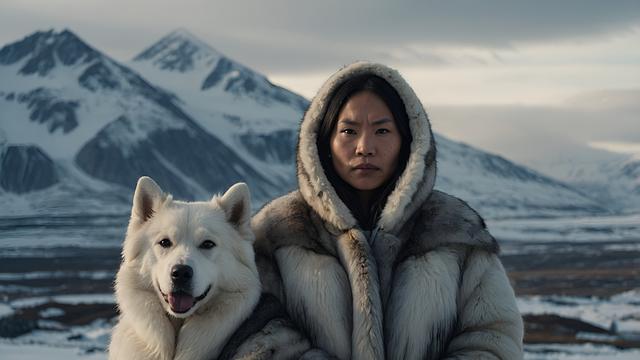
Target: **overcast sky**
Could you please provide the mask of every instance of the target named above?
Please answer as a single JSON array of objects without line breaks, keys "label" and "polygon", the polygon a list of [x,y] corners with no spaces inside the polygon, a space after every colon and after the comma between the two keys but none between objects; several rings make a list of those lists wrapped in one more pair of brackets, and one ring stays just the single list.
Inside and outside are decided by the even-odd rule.
[{"label": "overcast sky", "polygon": [[640,1],[561,0],[511,1],[442,1],[318,0],[312,1],[262,0],[206,1],[126,0],[1,0],[0,5],[0,45],[15,41],[37,30],[69,28],[93,46],[120,61],[127,61],[175,28],[185,28],[224,54],[268,76],[272,81],[310,98],[328,76],[344,64],[360,59],[379,61],[399,69],[416,91],[431,114],[434,128],[445,135],[518,159],[530,152],[526,138],[580,144],[612,144],[611,150],[637,149],[640,142],[640,48]]}]

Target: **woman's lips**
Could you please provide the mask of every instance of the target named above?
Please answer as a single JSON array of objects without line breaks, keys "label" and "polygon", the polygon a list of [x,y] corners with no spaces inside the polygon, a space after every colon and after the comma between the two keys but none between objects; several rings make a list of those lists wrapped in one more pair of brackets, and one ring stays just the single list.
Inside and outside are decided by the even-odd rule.
[{"label": "woman's lips", "polygon": [[361,164],[354,166],[351,168],[355,171],[371,171],[380,170],[378,167],[371,164]]}]

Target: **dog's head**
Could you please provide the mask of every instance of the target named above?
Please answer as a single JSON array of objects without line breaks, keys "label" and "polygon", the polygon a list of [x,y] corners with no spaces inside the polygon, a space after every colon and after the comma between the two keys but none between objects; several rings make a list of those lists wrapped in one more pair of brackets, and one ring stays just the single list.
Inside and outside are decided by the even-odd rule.
[{"label": "dog's head", "polygon": [[168,314],[181,318],[188,317],[222,291],[241,292],[249,284],[253,284],[258,277],[252,245],[254,238],[250,226],[251,207],[248,187],[243,183],[234,184],[223,196],[215,196],[208,202],[185,202],[173,200],[171,196],[164,193],[151,178],[142,177],[138,182],[134,197],[131,217],[123,250],[123,266],[131,266],[137,273],[141,286],[155,291]]}]

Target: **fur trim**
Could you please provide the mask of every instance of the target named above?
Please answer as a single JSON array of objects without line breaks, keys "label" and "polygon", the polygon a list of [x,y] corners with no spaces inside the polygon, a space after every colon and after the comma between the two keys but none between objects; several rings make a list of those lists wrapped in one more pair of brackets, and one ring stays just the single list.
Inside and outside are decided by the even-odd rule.
[{"label": "fur trim", "polygon": [[349,277],[353,299],[353,312],[352,359],[384,359],[384,346],[382,309],[376,265],[367,240],[360,231],[352,230],[345,233],[337,238],[340,260]]},{"label": "fur trim", "polygon": [[[434,190],[428,200],[418,205],[419,208],[405,224],[412,225],[396,230],[395,235],[386,231],[380,231],[376,240],[374,253],[382,255],[373,258],[391,260],[397,263],[411,256],[418,256],[437,247],[459,245],[482,249],[491,253],[499,253],[499,245],[487,229],[484,220],[464,201],[440,191]],[[257,253],[263,256],[272,256],[277,249],[286,246],[299,246],[319,254],[338,256],[335,238],[346,232],[335,228],[326,219],[318,219],[315,211],[310,211],[309,206],[298,191],[294,191],[267,204],[253,218],[252,225],[257,241],[255,245]]]},{"label": "fur trim", "polygon": [[[420,257],[413,257],[404,262],[398,267],[394,276],[392,296],[386,309],[387,358],[392,359],[439,359],[453,330],[457,318],[456,311],[458,280],[460,276],[458,269],[459,257],[458,253],[449,249],[444,248],[426,254]],[[406,299],[429,299],[437,299],[436,302],[426,303],[422,301],[410,301]],[[414,323],[413,327],[405,326]]]},{"label": "fur trim", "polygon": [[491,353],[497,358],[508,359],[523,359],[523,322],[515,301],[515,295],[504,269],[498,257],[483,251],[473,251],[467,258],[465,262],[465,271],[460,282],[460,293],[458,305],[458,320],[454,336],[449,344],[446,356],[453,358],[476,359]]},{"label": "fur trim", "polygon": [[388,197],[386,205],[381,214],[378,225],[390,233],[401,227],[422,202],[426,199],[434,186],[436,173],[435,152],[435,144],[427,115],[420,101],[411,88],[397,71],[383,65],[366,62],[357,62],[342,69],[328,79],[314,98],[303,119],[300,130],[297,161],[299,186],[302,195],[308,204],[326,221],[343,230],[354,228],[357,222],[347,207],[340,199],[323,171],[316,144],[319,127],[331,97],[340,85],[352,77],[364,74],[374,74],[384,79],[397,91],[405,106],[413,139],[408,162],[404,171],[398,180],[395,188]]},{"label": "fur trim", "polygon": [[490,253],[499,253],[499,245],[487,229],[484,220],[465,202],[455,197],[439,191],[433,191],[428,201],[424,203],[418,214],[411,243],[405,246],[403,253],[399,256],[398,261],[410,256],[419,255],[441,246],[462,245],[482,249]]},{"label": "fur trim", "polygon": [[248,338],[230,359],[254,360],[275,359],[300,359],[309,349],[309,341],[291,325],[287,320],[277,318],[271,321],[258,332]]},{"label": "fur trim", "polygon": [[300,323],[309,334],[313,340],[314,345],[332,352],[341,359],[351,359],[351,314],[350,310],[352,302],[349,280],[341,265],[335,257],[320,255],[296,246],[281,247],[275,254],[279,264],[283,282],[286,289],[285,303],[289,314]]}]

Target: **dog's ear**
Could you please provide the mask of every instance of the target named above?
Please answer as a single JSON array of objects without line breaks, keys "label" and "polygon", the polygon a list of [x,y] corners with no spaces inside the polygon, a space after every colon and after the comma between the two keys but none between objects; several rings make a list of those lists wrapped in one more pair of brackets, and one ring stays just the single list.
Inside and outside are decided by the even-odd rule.
[{"label": "dog's ear", "polygon": [[225,212],[227,220],[240,230],[244,230],[250,227],[251,211],[250,193],[248,186],[244,183],[237,183],[229,188],[223,196],[217,199],[219,204]]},{"label": "dog's ear", "polygon": [[131,215],[131,219],[141,224],[151,218],[158,208],[166,198],[166,195],[153,179],[149,177],[143,176],[138,180],[133,199],[133,203]]},{"label": "dog's ear", "polygon": [[127,230],[127,235],[125,239],[123,251],[123,261],[128,262],[134,260],[140,255],[144,247],[144,241],[137,241],[137,237],[132,235],[138,230],[141,225],[150,219],[166,199],[168,195],[164,193],[158,185],[149,177],[143,176],[138,180],[134,195],[130,221]]}]

